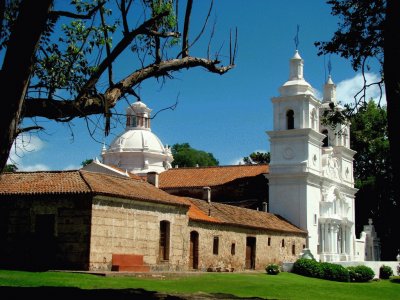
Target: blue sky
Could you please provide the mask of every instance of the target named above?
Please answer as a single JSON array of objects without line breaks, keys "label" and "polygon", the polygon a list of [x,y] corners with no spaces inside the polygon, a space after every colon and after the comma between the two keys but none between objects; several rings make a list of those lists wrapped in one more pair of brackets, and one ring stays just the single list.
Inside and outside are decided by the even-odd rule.
[{"label": "blue sky", "polygon": [[[278,88],[288,79],[289,61],[295,50],[294,38],[297,25],[300,25],[299,40],[299,51],[304,61],[304,77],[317,91],[321,91],[327,74],[326,66],[329,57],[319,57],[314,42],[322,40],[326,41],[330,39],[337,28],[338,19],[330,15],[330,7],[321,0],[296,1],[292,0],[271,1],[253,0],[217,0],[214,4],[211,23],[216,19],[216,33],[213,39],[211,53],[216,52],[224,42],[220,57],[223,61],[229,51],[229,30],[238,27],[238,50],[235,68],[221,77],[201,69],[186,70],[175,74],[175,79],[161,84],[154,80],[149,81],[142,85],[140,92],[141,99],[155,112],[171,105],[178,99],[179,103],[174,111],[168,110],[160,113],[152,121],[152,129],[165,145],[188,142],[193,148],[213,153],[222,165],[237,164],[240,159],[254,151],[269,151],[269,143],[266,131],[272,129],[272,113],[271,98],[278,95]],[[45,126],[46,131],[38,135],[22,137],[29,145],[12,153],[12,158],[21,170],[59,170],[79,168],[82,161],[89,158],[99,157],[103,140],[107,146],[124,128],[123,124],[114,129],[106,139],[101,132],[94,133],[97,141],[92,138],[84,121],[78,118],[69,125],[44,120],[40,123]],[[349,62],[336,56],[331,56],[332,76],[337,86],[338,100],[344,103],[352,101],[352,97],[361,85],[361,76],[352,70]],[[196,36],[208,9],[208,1],[194,1],[191,33]],[[132,69],[129,57],[113,69],[117,80],[124,77]],[[206,56],[209,28],[192,51],[191,55]],[[118,113],[124,113],[127,103],[122,100],[117,107]],[[372,69],[368,78],[372,80],[377,76],[377,70]],[[377,91],[371,90],[368,97],[376,97]],[[130,97],[131,102],[136,100]],[[22,143],[20,138],[18,145]]]}]

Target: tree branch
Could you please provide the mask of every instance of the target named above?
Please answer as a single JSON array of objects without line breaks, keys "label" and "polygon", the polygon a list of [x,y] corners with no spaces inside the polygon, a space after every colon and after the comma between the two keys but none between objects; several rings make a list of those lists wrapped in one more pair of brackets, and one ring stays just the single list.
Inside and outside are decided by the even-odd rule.
[{"label": "tree branch", "polygon": [[50,119],[60,119],[72,117],[82,117],[93,114],[104,113],[104,106],[106,102],[109,108],[115,107],[118,100],[120,100],[124,95],[132,92],[132,88],[149,78],[162,76],[170,72],[178,71],[184,69],[198,67],[202,67],[213,73],[222,75],[234,67],[235,65],[219,66],[219,60],[211,60],[203,58],[191,57],[190,56],[185,58],[163,61],[158,64],[153,64],[137,70],[107,90],[104,94],[94,95],[85,95],[73,100],[68,100],[58,101],[53,99],[39,98],[25,99],[24,117],[33,117],[38,116]]},{"label": "tree branch", "polygon": [[184,58],[188,56],[189,54],[188,48],[189,50],[188,37],[189,27],[191,11],[193,2],[193,0],[188,0],[186,10],[184,23],[183,38],[182,49],[181,54],[182,52],[182,58]]},{"label": "tree branch", "polygon": [[57,17],[66,17],[76,19],[91,19],[94,14],[104,5],[104,1],[100,1],[98,5],[90,10],[86,15],[78,14],[67,11],[51,11],[50,13],[50,17],[54,16]]},{"label": "tree branch", "polygon": [[155,16],[144,22],[138,27],[134,30],[125,35],[119,43],[115,47],[107,57],[98,65],[97,70],[90,78],[82,88],[81,91],[80,96],[87,92],[89,90],[93,88],[100,78],[103,73],[108,67],[130,44],[134,39],[134,38],[140,34],[145,34],[147,28],[152,26],[156,21],[169,14],[165,11],[156,16]]}]

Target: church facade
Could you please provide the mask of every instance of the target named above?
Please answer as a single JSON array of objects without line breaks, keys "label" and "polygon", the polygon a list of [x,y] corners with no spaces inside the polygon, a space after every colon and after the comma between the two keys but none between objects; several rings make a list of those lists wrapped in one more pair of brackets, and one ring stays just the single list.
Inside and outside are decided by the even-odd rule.
[{"label": "church facade", "polygon": [[322,119],[324,112],[334,108],[341,109],[337,102],[335,86],[330,76],[324,86],[322,101],[318,100],[311,85],[303,78],[303,61],[297,50],[290,62],[289,80],[279,88],[280,96],[272,98],[274,114],[273,130],[267,132],[270,138],[271,150],[271,160],[268,173],[270,211],[281,215],[308,232],[308,247],[313,255],[321,261],[352,261],[363,255],[356,248],[354,199],[356,191],[353,178],[353,157],[356,152],[350,149],[349,126],[345,124],[332,126],[323,124]]}]

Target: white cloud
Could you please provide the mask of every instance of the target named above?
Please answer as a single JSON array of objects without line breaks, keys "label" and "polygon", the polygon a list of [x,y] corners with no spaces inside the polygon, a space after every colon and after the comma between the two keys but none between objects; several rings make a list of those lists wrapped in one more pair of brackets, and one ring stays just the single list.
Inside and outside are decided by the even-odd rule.
[{"label": "white cloud", "polygon": [[47,171],[51,169],[47,166],[43,164],[38,164],[30,165],[26,166],[21,164],[19,168],[18,166],[18,171]]},{"label": "white cloud", "polygon": [[245,164],[243,160],[243,158],[238,158],[233,160],[227,165],[241,165]]},{"label": "white cloud", "polygon": [[29,164],[29,155],[35,152],[42,150],[45,146],[45,144],[39,137],[28,134],[23,134],[18,136],[13,145],[11,149],[9,158],[6,164],[15,164],[19,171],[27,171],[48,170],[50,169],[47,165],[43,164]]},{"label": "white cloud", "polygon": [[[356,74],[353,78],[347,79],[337,83],[337,100],[341,102],[342,105],[347,104],[354,104],[354,97],[362,88],[364,84],[364,80],[362,74]],[[380,88],[376,85],[372,86],[367,88],[366,93],[366,98],[367,102],[372,97],[375,101],[379,101],[380,95]],[[373,73],[365,73],[366,85],[376,82],[380,81],[380,75]],[[384,88],[382,90],[382,96],[381,105],[386,105],[386,96]]]},{"label": "white cloud", "polygon": [[83,166],[79,165],[71,164],[62,169],[65,170],[77,170],[81,168]]}]

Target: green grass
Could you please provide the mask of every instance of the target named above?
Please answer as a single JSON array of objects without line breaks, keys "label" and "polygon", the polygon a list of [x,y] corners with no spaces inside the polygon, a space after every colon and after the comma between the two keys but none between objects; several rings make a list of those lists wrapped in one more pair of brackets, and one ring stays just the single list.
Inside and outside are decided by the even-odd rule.
[{"label": "green grass", "polygon": [[0,287],[43,287],[76,288],[83,290],[92,290],[100,289],[118,292],[118,289],[143,289],[147,291],[155,291],[174,294],[185,294],[201,292],[211,294],[223,293],[243,297],[257,297],[271,299],[352,299],[400,299],[400,285],[387,280],[374,281],[367,283],[343,283],[304,277],[294,274],[285,272],[275,276],[262,273],[205,273],[175,277],[148,278],[130,277],[104,277],[95,275],[59,272],[29,272],[0,270]]}]

